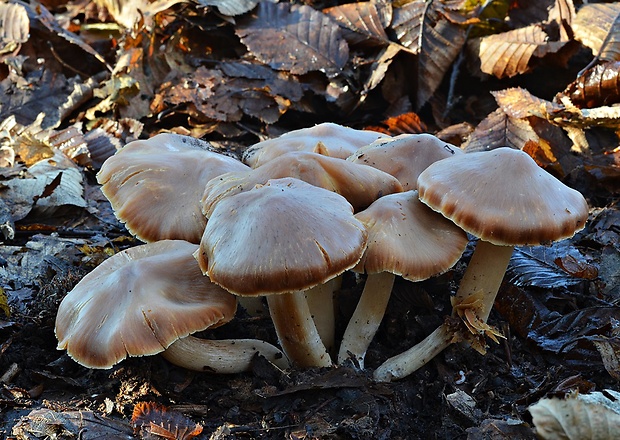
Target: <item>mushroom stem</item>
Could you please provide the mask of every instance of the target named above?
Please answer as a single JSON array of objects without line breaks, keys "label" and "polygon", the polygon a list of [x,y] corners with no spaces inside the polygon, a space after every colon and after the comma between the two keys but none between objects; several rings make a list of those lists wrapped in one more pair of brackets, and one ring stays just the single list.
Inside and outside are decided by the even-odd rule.
[{"label": "mushroom stem", "polygon": [[314,288],[311,295],[307,295],[307,303],[316,326],[318,333],[326,348],[328,353],[332,353],[335,346],[335,315],[334,292],[340,288],[341,280],[341,275],[330,280],[325,283]]},{"label": "mushroom stem", "polygon": [[448,325],[444,323],[422,341],[406,351],[387,360],[375,370],[373,376],[376,381],[381,382],[388,382],[406,377],[429,362],[432,359],[452,343],[459,340],[455,336],[454,332]]},{"label": "mushroom stem", "polygon": [[289,367],[288,360],[278,348],[264,341],[252,339],[207,340],[191,336],[187,336],[172,343],[162,354],[165,359],[178,366],[191,370],[204,372],[206,371],[223,374],[239,373],[249,371],[252,358],[257,353],[263,356],[269,361],[280,368],[285,369]]},{"label": "mushroom stem", "polygon": [[462,316],[463,309],[473,309],[478,318],[484,323],[486,323],[513,252],[514,246],[502,246],[479,240],[474,252],[461,281],[457,293],[451,300],[454,310]]},{"label": "mushroom stem", "polygon": [[[319,335],[308,306],[305,292],[300,291],[289,293],[268,295],[267,299],[272,320],[281,346],[284,352],[293,364],[302,367],[325,367],[333,365],[331,359]],[[313,294],[310,289],[307,294]]]},{"label": "mushroom stem", "polygon": [[388,272],[381,272],[368,275],[358,304],[346,328],[341,344],[338,356],[338,363],[343,364],[347,359],[351,359],[360,369],[364,369],[364,358],[368,347],[377,331],[385,313],[396,275]]}]

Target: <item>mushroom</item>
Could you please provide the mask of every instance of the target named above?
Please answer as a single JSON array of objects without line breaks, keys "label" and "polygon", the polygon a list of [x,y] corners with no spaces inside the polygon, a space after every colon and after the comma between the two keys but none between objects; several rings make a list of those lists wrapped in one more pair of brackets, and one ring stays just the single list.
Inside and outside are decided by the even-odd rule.
[{"label": "mushroom", "polygon": [[201,211],[200,201],[204,188],[208,181],[217,175],[232,171],[239,171],[250,169],[241,162],[230,157],[208,150],[210,144],[191,137],[172,134],[159,134],[149,139],[130,142],[113,156],[106,160],[97,176],[103,193],[110,201],[116,216],[123,222],[131,233],[143,241],[150,242],[165,239],[179,239],[198,243],[207,221]]},{"label": "mushroom", "polygon": [[396,274],[410,281],[420,281],[445,272],[458,261],[468,242],[466,233],[444,217],[438,214],[419,201],[417,191],[409,191],[387,195],[378,199],[367,209],[354,216],[365,225],[368,232],[367,248],[362,258],[353,270],[368,274],[362,295],[344,334],[340,348],[338,361],[341,365],[349,358],[363,370],[365,353],[380,324],[386,309]]},{"label": "mushroom", "polygon": [[242,296],[266,295],[274,325],[282,348],[291,362],[300,366],[330,366],[332,362],[314,324],[305,296],[358,263],[363,253],[366,243],[366,232],[363,225],[354,217],[352,206],[340,195],[293,178],[272,179],[248,191],[224,198],[213,208],[196,257],[202,269],[213,281],[232,293]]},{"label": "mushroom", "polygon": [[389,139],[380,139],[362,147],[346,159],[354,163],[365,164],[383,171],[397,178],[405,191],[417,189],[417,179],[421,172],[434,162],[456,155],[464,154],[462,150],[454,145],[445,142],[430,134],[403,134]]},{"label": "mushroom", "polygon": [[84,277],[65,297],[59,306],[55,329],[59,349],[64,350],[80,364],[90,368],[109,368],[129,356],[142,356],[160,353],[172,363],[192,370],[222,373],[234,373],[248,370],[253,356],[260,353],[275,364],[285,368],[288,364],[281,351],[267,342],[252,339],[222,340],[214,341],[188,336],[198,331],[222,325],[234,318],[236,306],[236,297],[212,283],[202,273],[193,255],[199,246],[180,240],[162,240],[121,251],[105,261]]},{"label": "mushroom", "polygon": [[504,147],[488,151],[454,156],[434,163],[419,175],[418,183],[420,200],[452,221],[462,229],[480,238],[455,296],[451,299],[454,311],[462,318],[469,332],[455,334],[445,323],[424,341],[406,352],[389,359],[374,372],[375,380],[386,381],[401,378],[413,372],[454,341],[464,339],[482,353],[485,349],[478,336],[485,334],[493,338],[501,334],[486,323],[515,245],[539,245],[571,237],[585,226],[588,215],[588,206],[583,196],[540,168],[532,158],[523,151]]},{"label": "mushroom", "polygon": [[336,158],[345,159],[352,154],[359,148],[381,138],[389,137],[382,133],[364,130],[359,130],[332,123],[322,123],[311,127],[290,131],[278,137],[260,142],[249,147],[243,154],[243,161],[251,167],[256,168],[273,159],[287,152],[300,150],[313,152]]},{"label": "mushroom", "polygon": [[213,208],[222,198],[245,191],[252,188],[257,184],[265,184],[268,180],[288,177],[292,177],[322,188],[335,192],[346,198],[356,211],[367,207],[380,196],[402,191],[402,186],[396,178],[378,169],[372,167],[322,155],[317,153],[302,151],[295,151],[280,155],[259,167],[248,171],[230,172],[213,178],[207,185],[202,200],[203,212],[208,218]]}]

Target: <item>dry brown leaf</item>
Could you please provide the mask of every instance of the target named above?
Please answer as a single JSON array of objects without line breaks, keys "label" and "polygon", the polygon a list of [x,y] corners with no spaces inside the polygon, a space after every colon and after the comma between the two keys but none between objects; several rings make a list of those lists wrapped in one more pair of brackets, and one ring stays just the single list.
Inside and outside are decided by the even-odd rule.
[{"label": "dry brown leaf", "polygon": [[529,139],[539,143],[539,137],[533,129],[527,120],[519,119],[510,117],[501,109],[497,109],[480,123],[471,134],[469,139],[462,147],[466,152],[483,151],[505,146],[521,149]]},{"label": "dry brown leaf", "polygon": [[187,0],[157,0],[153,1],[145,0],[95,0],[95,3],[102,7],[104,7],[117,23],[128,29],[133,29],[142,19],[147,28],[153,28],[152,16],[173,6],[179,3],[185,2]]},{"label": "dry brown leaf", "polygon": [[[575,143],[581,145],[587,145],[584,139],[580,141],[574,137],[580,133],[582,128],[586,128],[598,126],[620,129],[620,107],[612,106],[602,106],[590,109],[585,108],[581,109],[574,105],[568,96],[557,95],[560,106],[554,108],[548,117],[550,121],[565,128]],[[572,133],[569,129],[573,129]]]},{"label": "dry brown leaf", "polygon": [[193,422],[181,413],[169,410],[167,407],[153,402],[140,402],[135,405],[133,410],[131,422],[135,432],[140,434],[141,439],[190,440],[201,434],[203,430],[202,426]]},{"label": "dry brown leaf", "polygon": [[553,106],[550,102],[537,97],[531,94],[528,90],[517,87],[491,92],[491,93],[502,110],[510,117],[519,119],[526,118],[530,116],[535,116],[545,118]]},{"label": "dry brown leaf", "polygon": [[224,15],[230,16],[234,16],[243,14],[250,11],[258,4],[258,0],[194,0],[199,4],[205,6],[212,6],[216,7],[219,12]]},{"label": "dry brown leaf", "polygon": [[269,65],[276,70],[287,70],[294,74],[304,74],[311,71],[321,71],[331,78],[339,74],[347,61],[349,56],[348,46],[342,35],[341,27],[332,19],[323,13],[305,5],[294,5],[282,3],[261,2],[252,17],[239,23],[235,31],[251,53],[260,61]]},{"label": "dry brown leaf", "polygon": [[[350,3],[329,8],[323,10],[323,12],[331,17],[349,32],[344,34],[344,36],[350,44],[366,43],[383,45],[384,44],[389,44],[389,39],[384,28],[389,23],[384,22],[386,16],[391,17],[391,4],[378,3],[370,1],[364,2]],[[378,7],[389,10],[381,14]]]},{"label": "dry brown leaf", "polygon": [[620,60],[620,3],[605,3],[585,4],[579,9],[573,22],[573,29],[576,39],[591,49],[594,55],[603,60],[612,61]]},{"label": "dry brown leaf", "polygon": [[562,94],[568,96],[573,104],[580,108],[590,108],[614,104],[620,102],[620,61],[613,61],[600,64],[583,72],[577,79],[566,87]]},{"label": "dry brown leaf", "polygon": [[368,92],[378,86],[385,77],[386,72],[394,59],[401,51],[401,47],[395,44],[390,44],[380,52],[371,67],[371,73],[364,85],[361,94],[361,100],[365,99]]},{"label": "dry brown leaf", "polygon": [[28,41],[30,28],[28,14],[26,8],[22,5],[11,3],[0,3],[0,54],[12,52],[22,43]]},{"label": "dry brown leaf", "polygon": [[295,102],[302,98],[302,87],[292,78],[281,77],[278,73],[264,66],[245,63],[230,63],[222,65],[222,70],[200,67],[194,73],[177,84],[165,87],[163,91],[164,101],[172,105],[185,104],[191,104],[195,112],[203,118],[220,121],[239,121],[244,114],[255,117],[267,123],[274,123]]},{"label": "dry brown leaf", "polygon": [[427,6],[425,0],[414,0],[401,7],[394,9],[393,18],[391,27],[394,31],[399,42],[413,53],[419,53],[421,46],[423,22]]},{"label": "dry brown leaf", "polygon": [[606,390],[602,392],[595,392],[587,394],[572,393],[564,399],[552,398],[545,398],[528,408],[533,420],[538,435],[543,439],[586,439],[609,440],[616,439],[620,428],[620,393],[612,390]]},{"label": "dry brown leaf", "polygon": [[549,42],[547,33],[538,25],[533,25],[484,37],[473,41],[471,47],[476,53],[480,60],[480,68],[482,72],[500,78],[507,78],[528,72],[532,68],[531,63],[532,57],[541,57],[550,52],[556,52],[565,44],[561,42]]},{"label": "dry brown leaf", "polygon": [[365,127],[365,130],[375,131],[394,136],[401,134],[418,133],[422,133],[427,132],[427,128],[423,121],[419,117],[416,113],[411,112],[392,117],[391,117],[381,122],[381,125]]},{"label": "dry brown leaf", "polygon": [[418,87],[416,99],[416,108],[420,109],[433,95],[443,80],[466,41],[466,32],[461,27],[450,22],[444,18],[440,10],[428,8],[424,16],[421,49],[418,60]]}]

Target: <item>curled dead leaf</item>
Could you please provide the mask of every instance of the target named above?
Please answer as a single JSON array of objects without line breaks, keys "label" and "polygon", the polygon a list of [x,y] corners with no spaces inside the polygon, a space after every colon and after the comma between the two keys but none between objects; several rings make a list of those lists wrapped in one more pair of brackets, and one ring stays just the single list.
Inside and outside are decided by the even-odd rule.
[{"label": "curled dead leaf", "polygon": [[595,3],[593,4],[585,4],[578,10],[572,26],[576,39],[584,45],[592,50],[593,54],[600,59],[609,61],[620,60],[620,4],[616,3]]}]

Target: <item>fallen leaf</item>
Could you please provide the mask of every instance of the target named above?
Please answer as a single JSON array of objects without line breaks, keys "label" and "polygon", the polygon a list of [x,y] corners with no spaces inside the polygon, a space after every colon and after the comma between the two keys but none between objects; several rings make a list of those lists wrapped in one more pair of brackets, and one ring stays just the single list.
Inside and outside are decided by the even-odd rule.
[{"label": "fallen leaf", "polygon": [[202,433],[203,429],[202,425],[196,424],[179,412],[169,410],[167,407],[153,402],[139,402],[134,407],[131,422],[135,432],[140,434],[141,439],[151,439],[190,440]]},{"label": "fallen leaf", "polygon": [[381,122],[380,125],[365,127],[365,130],[375,131],[394,136],[401,134],[418,133],[422,133],[427,132],[427,127],[417,114],[413,112],[409,112],[400,115],[391,117]]},{"label": "fallen leaf", "polygon": [[195,0],[198,4],[206,6],[212,6],[216,7],[221,14],[231,16],[235,16],[243,14],[250,11],[258,4],[258,0]]},{"label": "fallen leaf", "polygon": [[579,108],[590,108],[611,105],[620,102],[620,61],[612,61],[603,63],[582,72],[578,78],[573,82],[569,84],[561,94],[566,95],[575,106]]},{"label": "fallen leaf", "polygon": [[343,35],[350,44],[372,44],[385,45],[390,43],[389,39],[384,29],[389,24],[391,17],[391,4],[369,1],[364,2],[350,3],[324,9],[323,12],[331,17],[345,29],[349,31]]},{"label": "fallen leaf", "polygon": [[276,70],[286,70],[299,75],[318,70],[330,77],[340,74],[349,56],[348,46],[342,35],[342,31],[335,21],[323,13],[305,5],[294,5],[282,3],[261,2],[252,17],[240,22],[235,31],[250,52],[260,61],[269,65]]},{"label": "fallen leaf", "polygon": [[576,39],[584,45],[592,50],[593,54],[600,59],[610,61],[620,61],[620,3],[595,3],[593,4],[585,4],[580,7],[572,24]]},{"label": "fallen leaf", "polygon": [[20,44],[28,41],[29,35],[29,20],[27,10],[23,5],[12,3],[0,3],[0,22],[3,26],[0,26],[0,54],[14,52]]},{"label": "fallen leaf", "polygon": [[594,392],[590,394],[580,394],[576,392],[569,394],[565,399],[555,398],[543,398],[527,409],[531,414],[536,431],[540,438],[549,440],[562,439],[585,439],[608,440],[616,439],[620,428],[620,393],[612,390],[605,390],[601,392]]},{"label": "fallen leaf", "polygon": [[518,119],[509,116],[500,108],[491,113],[481,122],[478,125],[471,134],[468,141],[461,147],[469,152],[489,150],[504,146],[519,149],[530,140],[538,143],[539,137],[526,119]]}]

